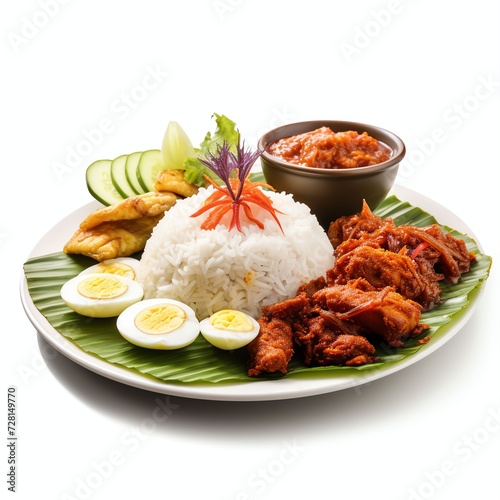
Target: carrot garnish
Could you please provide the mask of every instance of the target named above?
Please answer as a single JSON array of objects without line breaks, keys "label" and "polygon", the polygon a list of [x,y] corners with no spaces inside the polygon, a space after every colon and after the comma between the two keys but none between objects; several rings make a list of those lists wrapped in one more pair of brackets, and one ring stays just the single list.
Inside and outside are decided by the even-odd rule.
[{"label": "carrot garnish", "polygon": [[[231,152],[227,141],[219,148],[216,155],[209,152],[208,159],[198,159],[213,172],[221,178],[225,185],[221,186],[207,176],[204,177],[214,188],[214,192],[206,199],[203,206],[191,216],[196,217],[209,212],[208,216],[201,224],[201,229],[210,230],[215,228],[226,214],[233,211],[229,225],[229,231],[236,227],[241,233],[242,229],[240,209],[242,208],[247,219],[252,223],[263,229],[265,225],[253,215],[252,205],[259,206],[270,214],[282,230],[277,214],[279,211],[273,207],[272,202],[262,189],[263,188],[274,190],[271,186],[262,182],[252,182],[247,177],[253,164],[260,155],[259,151],[252,153],[245,150],[244,145],[240,146],[239,140],[235,153]],[[236,176],[230,177],[234,169]]]}]

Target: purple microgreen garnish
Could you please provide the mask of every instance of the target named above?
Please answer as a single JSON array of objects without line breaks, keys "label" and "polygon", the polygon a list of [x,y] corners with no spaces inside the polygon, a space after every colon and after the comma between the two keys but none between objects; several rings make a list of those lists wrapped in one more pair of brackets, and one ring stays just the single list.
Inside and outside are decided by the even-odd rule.
[{"label": "purple microgreen garnish", "polygon": [[[272,202],[260,188],[264,187],[272,190],[273,188],[266,183],[258,182],[252,182],[247,178],[253,165],[262,152],[258,151],[245,150],[244,142],[240,144],[240,137],[238,133],[238,142],[235,153],[231,151],[229,145],[225,141],[222,146],[218,146],[216,154],[210,153],[203,159],[199,158],[200,162],[213,172],[224,182],[225,186],[220,186],[207,176],[204,177],[216,190],[206,200],[202,208],[191,216],[196,217],[210,211],[210,213],[201,226],[202,229],[214,229],[220,222],[226,213],[232,210],[232,217],[229,226],[230,231],[234,226],[241,232],[240,208],[242,208],[248,220],[262,229],[264,225],[256,219],[251,210],[250,204],[257,205],[270,213],[281,229],[280,224],[276,214],[278,211],[272,207]],[[230,175],[234,169],[236,173],[236,177]]]}]

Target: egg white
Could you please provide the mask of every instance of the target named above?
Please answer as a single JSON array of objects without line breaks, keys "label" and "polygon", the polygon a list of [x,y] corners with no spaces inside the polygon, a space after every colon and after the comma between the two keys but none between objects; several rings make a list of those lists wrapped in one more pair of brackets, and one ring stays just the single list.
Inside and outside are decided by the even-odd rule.
[{"label": "egg white", "polygon": [[[139,260],[129,257],[120,257],[118,258],[105,260],[96,264],[91,266],[80,273],[81,274],[95,273],[99,273],[120,274],[116,273],[108,266],[112,266],[115,264],[120,264],[129,268],[130,275],[124,276],[130,279],[135,279],[139,265]],[[108,267],[107,271],[104,267]]]},{"label": "egg white", "polygon": [[254,318],[239,310],[240,313],[244,314],[251,323],[253,327],[252,330],[245,332],[214,328],[210,321],[211,317],[205,319],[200,322],[200,330],[203,337],[209,342],[216,347],[225,350],[232,350],[240,348],[248,344],[257,337],[260,330],[260,325]]},{"label": "egg white", "polygon": [[[199,322],[195,314],[194,310],[185,304],[175,300],[162,298],[147,299],[132,305],[120,314],[117,320],[117,327],[119,332],[126,340],[135,345],[149,349],[168,350],[178,349],[186,346],[195,341],[199,334]],[[136,326],[135,321],[138,314],[150,307],[158,305],[173,305],[182,309],[186,314],[186,318],[183,324],[177,329],[167,333],[159,334],[153,334],[145,333]]]},{"label": "egg white", "polygon": [[83,295],[78,291],[78,285],[85,280],[94,277],[102,277],[103,275],[99,273],[86,273],[78,275],[74,278],[68,281],[62,286],[60,294],[66,305],[79,314],[90,317],[101,318],[115,317],[132,304],[142,300],[144,294],[142,286],[137,282],[127,278],[117,275],[109,274],[105,276],[111,280],[116,280],[126,285],[127,289],[123,294],[117,297],[105,299],[97,298],[90,298]]}]

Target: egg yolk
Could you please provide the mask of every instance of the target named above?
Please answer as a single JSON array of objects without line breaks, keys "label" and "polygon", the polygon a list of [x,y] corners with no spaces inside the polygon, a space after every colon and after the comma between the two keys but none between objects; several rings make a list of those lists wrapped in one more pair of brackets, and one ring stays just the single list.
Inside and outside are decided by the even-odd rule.
[{"label": "egg yolk", "polygon": [[134,280],[135,278],[135,274],[134,270],[131,266],[121,263],[116,262],[112,263],[103,263],[105,262],[97,264],[95,272],[107,274],[113,274],[117,275]]},{"label": "egg yolk", "polygon": [[182,326],[186,320],[187,316],[186,312],[181,308],[175,305],[167,304],[148,307],[141,311],[135,318],[135,326],[144,333],[155,335],[163,334],[172,332]]},{"label": "egg yolk", "polygon": [[210,317],[210,324],[215,328],[221,330],[228,330],[238,332],[247,332],[252,330],[253,326],[247,315],[239,311],[231,310],[222,310],[215,313]]},{"label": "egg yolk", "polygon": [[102,276],[94,276],[84,280],[79,283],[77,289],[82,296],[92,299],[113,299],[122,295],[128,290],[128,285],[117,279],[113,279],[109,276],[104,275]]}]

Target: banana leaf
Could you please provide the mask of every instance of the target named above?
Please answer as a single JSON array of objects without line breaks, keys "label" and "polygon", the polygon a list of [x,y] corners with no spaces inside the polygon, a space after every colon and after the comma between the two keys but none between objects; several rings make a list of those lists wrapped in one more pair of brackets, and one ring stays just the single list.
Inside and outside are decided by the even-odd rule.
[{"label": "banana leaf", "polygon": [[[96,262],[89,258],[58,252],[29,259],[23,266],[29,294],[35,306],[47,319],[53,328],[84,352],[148,377],[171,383],[239,383],[256,381],[246,375],[246,348],[233,351],[222,351],[212,346],[200,335],[193,344],[175,351],[161,351],[146,349],[131,344],[118,333],[115,318],[102,319],[86,318],[74,312],[65,305],[60,296],[62,284]],[[477,257],[469,272],[463,275],[460,283],[454,285],[442,284],[442,304],[422,315],[422,322],[431,325],[422,335],[431,337],[430,342],[435,338],[445,334],[448,328],[468,306],[472,297],[479,289],[488,276],[492,259],[480,251],[476,243],[468,236],[447,227],[441,227],[465,241],[469,251],[474,252]],[[377,355],[381,357],[377,363],[355,367],[306,367],[297,356],[293,358],[286,377],[335,376],[380,368],[400,361],[420,350],[419,337],[407,341],[402,348],[379,348]],[[381,216],[393,218],[397,224],[409,224],[422,227],[436,222],[433,216],[391,195],[374,212]],[[270,380],[278,376],[269,376]]]}]

